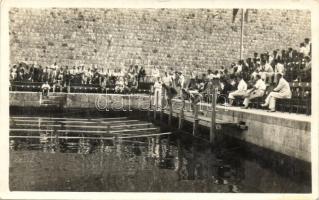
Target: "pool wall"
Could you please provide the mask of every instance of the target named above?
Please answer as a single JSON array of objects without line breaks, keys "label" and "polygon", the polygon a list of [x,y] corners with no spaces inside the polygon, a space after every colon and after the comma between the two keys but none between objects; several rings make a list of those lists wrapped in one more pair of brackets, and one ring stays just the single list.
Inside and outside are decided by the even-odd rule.
[{"label": "pool wall", "polygon": [[[225,108],[217,105],[217,118],[224,121],[237,123],[241,121],[246,123],[249,129],[242,131],[225,131],[224,134],[261,147],[311,163],[311,147],[310,143],[311,133],[311,126],[310,117],[302,116],[296,119],[295,114],[283,113],[267,113],[263,111],[243,110],[236,108]],[[137,96],[133,96],[122,98],[118,95],[110,95],[107,100],[103,94],[90,94],[71,93],[67,94],[61,94],[64,98],[63,108],[94,108],[102,110],[112,109],[114,110],[133,109],[146,110],[150,103],[148,95]],[[10,106],[15,107],[41,107],[40,100],[40,93],[34,92],[10,92]],[[202,104],[200,114],[201,120],[206,122],[201,124],[209,124],[210,116],[210,105]],[[176,118],[179,112],[178,108],[181,108],[180,102],[175,101],[173,106],[174,110],[173,114]],[[186,107],[190,107],[188,104]]]}]

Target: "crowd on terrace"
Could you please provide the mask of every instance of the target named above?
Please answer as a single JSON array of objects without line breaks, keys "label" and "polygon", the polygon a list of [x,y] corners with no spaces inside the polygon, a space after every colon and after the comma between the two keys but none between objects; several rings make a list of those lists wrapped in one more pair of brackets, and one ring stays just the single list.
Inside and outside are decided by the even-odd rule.
[{"label": "crowd on terrace", "polygon": [[[243,97],[244,108],[248,107],[252,99],[264,96],[268,88],[278,86],[273,90],[273,94],[268,96],[265,101],[264,106],[269,106],[270,110],[274,111],[274,102],[276,98],[291,98],[291,94],[289,82],[311,82],[311,41],[307,38],[300,45],[299,49],[288,48],[287,50],[281,50],[277,49],[270,53],[269,52],[259,53],[255,52],[252,57],[233,63],[228,67],[222,66],[216,70],[207,69],[207,73],[200,74],[194,69],[188,74],[179,71],[175,71],[173,67],[161,66],[154,66],[152,70],[147,70],[142,66],[133,64],[126,67],[112,69],[96,66],[60,66],[56,63],[50,66],[42,66],[35,63],[29,64],[21,63],[10,66],[10,81],[12,85],[16,82],[25,82],[26,84],[34,82],[39,82],[46,83],[44,87],[49,90],[52,85],[54,91],[56,87],[62,89],[74,85],[96,85],[105,90],[111,88],[117,93],[131,93],[137,91],[139,84],[147,82],[152,83],[156,95],[161,95],[160,91],[162,86],[174,88],[177,94],[177,97],[181,97],[183,91],[190,95],[200,93],[203,99],[209,100],[211,92],[211,84],[218,88],[219,96],[227,97],[228,101],[218,99],[218,103],[228,103],[232,105],[237,97]],[[274,92],[280,92],[283,86],[287,90],[285,95],[274,94]]]}]

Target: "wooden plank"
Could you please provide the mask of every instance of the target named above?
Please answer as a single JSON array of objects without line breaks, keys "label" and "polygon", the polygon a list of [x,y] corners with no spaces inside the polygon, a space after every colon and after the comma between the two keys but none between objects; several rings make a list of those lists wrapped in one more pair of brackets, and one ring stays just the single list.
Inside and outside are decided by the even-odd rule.
[{"label": "wooden plank", "polygon": [[[106,131],[88,130],[62,130],[46,129],[40,130],[42,129],[10,129],[10,131],[17,132],[23,132],[21,131],[28,132],[64,132],[73,133],[71,132],[78,133],[106,133]],[[158,130],[157,128],[146,128],[142,129],[127,129],[119,130],[109,131],[109,133],[121,133],[130,132],[141,131]]]},{"label": "wooden plank", "polygon": [[66,118],[68,117],[59,118],[51,117],[53,118],[47,117],[10,117],[10,119],[34,119],[39,120],[39,119],[43,120],[41,119],[54,120],[71,120],[82,121],[99,120],[107,120],[105,121],[116,119],[127,119],[127,117],[122,117],[106,118],[92,118],[88,119],[78,118]]},{"label": "wooden plank", "polygon": [[[94,126],[77,125],[65,125],[59,124],[60,125],[51,124],[47,124],[49,125],[42,124],[44,125],[40,125],[40,127],[69,127],[84,128],[101,129],[107,129],[108,127],[108,126],[98,126],[92,125]],[[143,126],[152,125],[152,123],[143,123],[139,124],[128,124],[112,126],[113,125],[109,126],[111,129],[112,128],[128,127],[137,126]],[[39,125],[35,124],[15,124],[15,126],[26,126],[35,127],[39,127]]]},{"label": "wooden plank", "polygon": [[146,137],[152,137],[156,136],[167,135],[172,134],[172,132],[164,132],[166,133],[150,134],[140,135],[132,136],[128,136],[110,137],[91,137],[73,136],[59,136],[58,138],[55,136],[9,136],[9,138],[17,138],[34,139],[91,139],[102,140],[100,139],[107,140],[112,140],[116,138],[121,139],[139,138]]},{"label": "wooden plank", "polygon": [[78,123],[95,124],[104,124],[117,123],[121,123],[136,122],[140,120],[128,120],[122,121],[124,120],[116,121],[72,121],[74,120],[70,121],[56,121],[44,120],[38,121],[40,120],[23,120],[17,119],[19,120],[12,120],[12,122],[27,122],[40,123],[38,122],[45,123],[60,123],[64,124],[69,123]]}]

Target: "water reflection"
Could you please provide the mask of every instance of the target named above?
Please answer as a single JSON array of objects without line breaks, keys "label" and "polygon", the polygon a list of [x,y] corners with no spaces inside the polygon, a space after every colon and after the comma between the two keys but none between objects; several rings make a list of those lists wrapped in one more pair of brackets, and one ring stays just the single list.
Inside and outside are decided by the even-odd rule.
[{"label": "water reflection", "polygon": [[[143,124],[144,122],[121,120],[110,123],[112,125],[104,126],[108,122],[98,121],[72,120],[68,119],[75,127],[69,128],[65,125],[71,124],[65,120],[52,120],[36,119],[29,122],[29,126],[13,119],[10,125],[10,138],[9,145],[11,152],[44,152],[46,156],[39,161],[45,163],[46,159],[63,155],[84,155],[71,162],[79,162],[78,167],[82,169],[80,174],[86,174],[85,177],[89,177],[91,172],[95,177],[99,171],[101,181],[94,185],[92,190],[111,191],[182,191],[187,192],[189,186],[193,192],[254,192],[267,191],[265,187],[266,183],[256,184],[255,174],[271,174],[273,180],[270,184],[283,184],[289,179],[281,177],[268,169],[264,169],[236,154],[237,147],[229,148],[217,148],[212,151],[211,146],[193,138],[188,140],[178,134],[151,136],[157,131],[139,131],[136,124]],[[147,178],[141,182],[151,181],[149,189],[141,188],[128,181],[134,176],[137,180]],[[116,184],[112,180],[113,176],[117,177],[116,182],[119,188],[103,188],[102,185],[107,185],[106,181],[111,181],[109,184]],[[279,192],[290,191],[299,185],[295,184],[283,189]],[[15,161],[11,161],[10,165],[19,168],[22,163],[15,165]],[[130,184],[128,189],[119,189],[126,184]],[[76,189],[68,186],[71,191],[79,191],[79,185]],[[75,173],[78,169],[70,169],[69,173]],[[57,168],[66,163],[55,163]],[[86,161],[87,156],[93,156],[92,160]],[[305,192],[309,187],[303,187],[300,191]],[[159,179],[165,179],[165,182],[157,183]],[[268,187],[270,191],[277,191],[272,187]],[[56,182],[56,187],[64,184]],[[129,125],[131,130],[138,130],[127,132]],[[37,130],[33,127],[36,122]],[[127,177],[120,180],[120,176]],[[114,129],[117,133],[111,133]],[[41,171],[41,167],[35,170]],[[137,135],[141,137],[130,137]],[[107,175],[100,175],[107,172]],[[81,127],[85,123],[85,128]],[[148,124],[148,128],[153,127]],[[84,168],[82,166],[92,166]],[[262,184],[264,188],[260,188]]]}]

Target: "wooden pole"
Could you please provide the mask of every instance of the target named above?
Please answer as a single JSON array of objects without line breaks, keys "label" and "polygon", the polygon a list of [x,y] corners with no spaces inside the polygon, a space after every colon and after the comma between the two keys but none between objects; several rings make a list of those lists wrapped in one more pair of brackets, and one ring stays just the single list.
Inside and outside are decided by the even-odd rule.
[{"label": "wooden pole", "polygon": [[156,97],[155,101],[154,116],[153,117],[155,122],[156,118],[158,105],[158,101],[159,91],[154,90],[156,91],[155,94],[156,94],[155,97],[156,95],[155,99]]},{"label": "wooden pole", "polygon": [[214,87],[213,89],[212,98],[212,108],[211,118],[210,135],[210,143],[214,143],[216,135],[216,96],[217,88]]},{"label": "wooden pole", "polygon": [[172,125],[172,116],[173,112],[172,103],[172,99],[169,98],[168,105],[169,103],[169,118],[168,122],[170,130],[172,127],[171,128]]},{"label": "wooden pole", "polygon": [[185,101],[183,97],[182,98],[182,107],[180,111],[179,120],[179,124],[178,128],[181,130],[183,127],[184,113]]},{"label": "wooden pole", "polygon": [[240,60],[244,59],[243,58],[243,45],[244,29],[244,15],[245,9],[240,9],[242,10],[241,17],[241,31],[240,46]]},{"label": "wooden pole", "polygon": [[193,130],[193,134],[194,136],[197,135],[198,123],[199,122],[198,117],[198,110],[199,106],[200,105],[196,104],[194,106],[194,117]]},{"label": "wooden pole", "polygon": [[163,121],[164,109],[165,93],[166,91],[164,87],[162,87],[162,91],[161,98],[162,98],[161,103],[161,107],[160,118],[160,122],[162,125]]},{"label": "wooden pole", "polygon": [[151,92],[149,95],[149,108],[147,113],[148,117],[148,120],[152,119],[151,118],[151,113],[152,103]]}]

